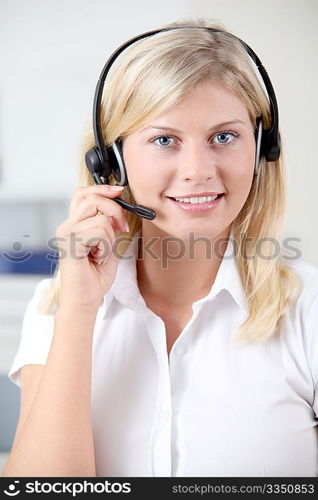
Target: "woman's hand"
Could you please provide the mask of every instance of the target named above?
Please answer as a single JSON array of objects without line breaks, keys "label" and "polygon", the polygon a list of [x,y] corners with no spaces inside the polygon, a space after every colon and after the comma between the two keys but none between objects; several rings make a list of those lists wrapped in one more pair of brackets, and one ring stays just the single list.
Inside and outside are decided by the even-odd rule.
[{"label": "woman's hand", "polygon": [[86,187],[77,188],[71,202],[68,218],[57,228],[56,233],[60,255],[59,265],[61,277],[61,288],[60,305],[75,307],[79,311],[97,311],[105,293],[109,290],[115,278],[119,259],[113,252],[116,248],[115,243],[120,233],[128,230],[128,224],[121,206],[110,199],[117,196],[121,193],[121,189],[113,189],[108,185],[94,185]]}]

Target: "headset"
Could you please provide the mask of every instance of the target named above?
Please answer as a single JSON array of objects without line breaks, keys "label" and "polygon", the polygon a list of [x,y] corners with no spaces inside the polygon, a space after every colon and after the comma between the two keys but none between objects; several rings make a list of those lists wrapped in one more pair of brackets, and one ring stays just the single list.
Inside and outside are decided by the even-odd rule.
[{"label": "headset", "polygon": [[[255,170],[254,175],[258,175],[259,171],[260,160],[263,154],[268,162],[278,161],[280,154],[280,146],[281,140],[279,131],[278,110],[277,102],[274,90],[266,70],[257,55],[244,41],[232,34],[222,30],[206,27],[181,26],[179,27],[165,28],[146,32],[131,38],[114,51],[107,61],[101,73],[95,89],[93,108],[93,126],[95,145],[85,153],[85,163],[96,184],[109,184],[109,176],[112,174],[120,186],[128,185],[128,177],[124,163],[121,145],[116,141],[107,148],[104,143],[101,124],[101,103],[104,85],[108,73],[112,65],[117,58],[127,47],[144,38],[150,37],[162,32],[188,28],[204,29],[216,33],[223,33],[238,40],[254,62],[263,80],[269,100],[271,119],[270,129],[263,129],[262,116],[257,117],[255,131],[256,150],[255,159]],[[151,220],[156,217],[156,212],[150,208],[139,205],[134,205],[116,197],[111,199],[124,208],[140,217]]]}]

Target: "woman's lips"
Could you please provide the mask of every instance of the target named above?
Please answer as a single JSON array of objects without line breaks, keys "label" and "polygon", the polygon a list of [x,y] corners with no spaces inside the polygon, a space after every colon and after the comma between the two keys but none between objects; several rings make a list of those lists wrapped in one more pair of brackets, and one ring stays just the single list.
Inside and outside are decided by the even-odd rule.
[{"label": "woman's lips", "polygon": [[179,202],[175,200],[172,198],[168,198],[171,202],[175,204],[179,209],[192,213],[199,213],[214,209],[215,208],[222,202],[224,196],[224,192],[223,194],[213,201],[202,203],[193,204],[189,202]]}]

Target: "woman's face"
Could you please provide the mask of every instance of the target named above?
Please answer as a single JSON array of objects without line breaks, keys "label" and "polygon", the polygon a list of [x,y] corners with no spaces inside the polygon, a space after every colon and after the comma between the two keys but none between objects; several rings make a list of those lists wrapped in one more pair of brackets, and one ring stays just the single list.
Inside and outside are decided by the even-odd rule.
[{"label": "woman's face", "polygon": [[[214,237],[226,231],[237,216],[245,203],[252,184],[255,158],[255,143],[253,127],[246,107],[234,93],[211,82],[204,82],[198,86],[178,104],[126,137],[123,142],[123,153],[131,191],[137,203],[155,209],[157,216],[151,221],[142,219],[143,224],[152,224],[155,234],[159,230],[187,241],[190,232],[198,236]],[[202,204],[175,201],[170,198],[185,198],[205,193],[225,193],[212,204],[205,200],[190,200],[202,202]]]}]

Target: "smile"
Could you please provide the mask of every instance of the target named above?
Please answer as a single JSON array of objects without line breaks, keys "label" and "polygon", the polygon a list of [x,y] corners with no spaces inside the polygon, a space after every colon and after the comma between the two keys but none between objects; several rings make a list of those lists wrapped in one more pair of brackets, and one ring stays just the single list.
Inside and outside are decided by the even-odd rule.
[{"label": "smile", "polygon": [[219,205],[223,199],[224,193],[216,196],[185,198],[176,199],[168,196],[168,198],[174,205],[185,211],[193,213],[198,213],[213,209]]},{"label": "smile", "polygon": [[220,195],[216,195],[214,196],[195,197],[186,198],[182,198],[174,197],[176,198],[170,197],[173,199],[179,202],[186,202],[194,204],[210,202],[210,201],[214,201]]}]

